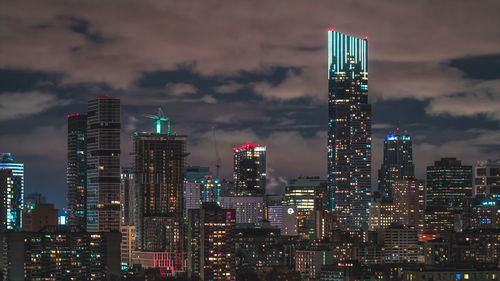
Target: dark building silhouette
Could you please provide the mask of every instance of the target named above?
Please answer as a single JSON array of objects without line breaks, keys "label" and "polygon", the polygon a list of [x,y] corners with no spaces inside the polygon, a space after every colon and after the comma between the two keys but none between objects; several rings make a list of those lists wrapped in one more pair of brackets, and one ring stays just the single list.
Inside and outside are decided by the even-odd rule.
[{"label": "dark building silhouette", "polygon": [[67,198],[68,220],[68,224],[82,228],[86,228],[87,220],[86,214],[87,202],[87,119],[87,115],[77,114],[72,114],[68,116],[67,154]]},{"label": "dark building silhouette", "polygon": [[329,103],[328,114],[328,182],[330,211],[336,212],[340,223],[348,230],[358,230],[368,223],[368,208],[371,186],[371,106],[368,102],[368,38],[361,39],[343,34],[331,29],[328,32],[328,74],[329,90],[328,99]]},{"label": "dark building silhouette", "polygon": [[45,227],[50,226],[58,226],[58,209],[54,209],[54,204],[45,204],[41,203],[39,204],[35,204],[32,208],[28,209],[24,212],[23,223],[23,231],[30,232],[35,232],[39,231]]}]

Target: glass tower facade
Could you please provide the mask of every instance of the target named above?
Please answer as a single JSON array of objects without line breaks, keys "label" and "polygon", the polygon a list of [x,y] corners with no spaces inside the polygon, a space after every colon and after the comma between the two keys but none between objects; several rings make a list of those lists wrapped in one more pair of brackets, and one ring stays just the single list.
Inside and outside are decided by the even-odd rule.
[{"label": "glass tower facade", "polygon": [[368,41],[366,37],[362,39],[343,34],[331,29],[328,32],[328,58],[329,104],[328,113],[329,117],[328,132],[328,175],[329,207],[330,211],[337,213],[339,221],[346,230],[359,230],[364,225],[368,225],[368,211],[371,186],[371,106],[368,102]]},{"label": "glass tower facade", "polygon": [[389,133],[386,137],[384,143],[384,154],[383,162],[378,175],[378,189],[384,199],[392,200],[393,182],[397,180],[413,179],[415,169],[412,156],[412,145],[411,136],[405,131],[401,132],[397,130]]},{"label": "glass tower facade", "polygon": [[86,227],[87,175],[87,164],[86,160],[87,154],[87,115],[73,114],[68,115],[67,160],[67,182],[68,192],[67,196],[68,216],[68,225],[75,226],[85,229]]},{"label": "glass tower facade", "polygon": [[89,101],[88,105],[87,126],[87,232],[96,232],[120,231],[120,125],[120,100],[106,95]]},{"label": "glass tower facade", "polygon": [[24,163],[16,163],[12,157],[11,153],[2,153],[0,161],[0,188],[3,205],[1,212],[2,219],[1,220],[2,224],[1,228],[4,230],[20,230],[22,227],[22,211],[24,208]]},{"label": "glass tower facade", "polygon": [[267,148],[265,146],[255,145],[248,143],[240,147],[233,148],[234,154],[234,171],[233,171],[236,193],[238,195],[248,195],[261,196],[265,194],[266,176],[266,152]]}]

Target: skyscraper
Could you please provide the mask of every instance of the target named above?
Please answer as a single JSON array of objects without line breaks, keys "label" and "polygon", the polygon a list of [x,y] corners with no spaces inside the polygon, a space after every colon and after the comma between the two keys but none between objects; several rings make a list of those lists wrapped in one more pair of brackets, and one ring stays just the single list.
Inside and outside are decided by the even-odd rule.
[{"label": "skyscraper", "polygon": [[107,95],[88,101],[87,128],[87,231],[92,232],[120,231],[120,125],[120,100]]},{"label": "skyscraper", "polygon": [[411,136],[406,131],[400,132],[399,129],[389,133],[386,137],[384,143],[384,156],[382,165],[379,171],[378,182],[378,188],[383,198],[392,199],[392,183],[397,180],[414,179],[414,166],[412,156],[412,145]]},{"label": "skyscraper", "polygon": [[[142,252],[163,252],[172,253],[168,256],[177,258],[169,264],[174,264],[174,268],[166,269],[172,271],[178,271],[182,269],[182,256],[184,252],[183,213],[183,192],[186,137],[169,132],[163,133],[160,125],[158,132],[134,132],[134,163],[135,181],[137,193],[136,200],[138,200],[136,227],[136,245]],[[155,116],[161,119],[161,116]]]},{"label": "skyscraper", "polygon": [[266,178],[266,146],[254,145],[252,143],[248,143],[240,147],[233,148],[234,154],[234,181],[236,193],[238,195],[250,195],[261,196],[265,194]]},{"label": "skyscraper", "polygon": [[15,162],[10,153],[2,153],[0,161],[0,189],[1,195],[0,199],[2,204],[0,212],[0,219],[1,225],[0,230],[20,230],[22,227],[22,212],[24,208],[24,164]]},{"label": "skyscraper", "polygon": [[331,29],[328,32],[328,54],[329,108],[328,113],[329,117],[328,126],[328,182],[330,211],[336,212],[340,223],[348,230],[358,230],[368,223],[368,207],[371,185],[371,106],[368,102],[368,41],[366,37],[362,39],[343,34]]},{"label": "skyscraper", "polygon": [[461,161],[454,158],[441,158],[441,160],[435,162],[433,166],[427,166],[426,207],[426,212],[425,217],[426,229],[435,230],[449,230],[453,228],[458,231],[462,226],[459,220],[470,207],[472,195],[472,167],[462,165]]},{"label": "skyscraper", "polygon": [[68,191],[67,195],[68,217],[68,224],[72,226],[76,226],[86,230],[87,218],[86,216],[87,188],[87,115],[82,115],[77,113],[77,114],[68,115],[67,157],[67,185]]}]

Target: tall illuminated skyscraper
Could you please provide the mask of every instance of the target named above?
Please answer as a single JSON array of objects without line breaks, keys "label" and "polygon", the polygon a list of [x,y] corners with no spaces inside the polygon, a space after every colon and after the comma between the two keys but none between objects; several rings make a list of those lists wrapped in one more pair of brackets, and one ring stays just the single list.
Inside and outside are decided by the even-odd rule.
[{"label": "tall illuminated skyscraper", "polygon": [[120,125],[120,100],[107,95],[88,101],[87,128],[87,232],[96,232],[120,231]]},{"label": "tall illuminated skyscraper", "polygon": [[2,153],[0,160],[0,188],[1,198],[0,223],[1,223],[0,230],[20,230],[22,227],[22,213],[24,206],[24,164],[15,162],[10,153]]},{"label": "tall illuminated skyscraper", "polygon": [[350,36],[331,29],[328,32],[328,76],[329,86],[328,156],[328,182],[330,211],[337,213],[339,221],[346,230],[358,230],[368,223],[368,212],[371,183],[371,106],[368,102],[368,43],[367,36],[363,39]]},{"label": "tall illuminated skyscraper", "polygon": [[[134,162],[135,182],[137,194],[136,198],[137,202],[136,237],[136,245],[143,253],[150,252],[169,252],[169,262],[173,267],[164,269],[170,272],[182,270],[184,250],[183,192],[185,163],[186,154],[185,149],[187,137],[170,132],[170,125],[167,132],[163,132],[161,123],[155,132],[134,132]],[[153,117],[167,121],[167,117],[157,116]]]},{"label": "tall illuminated skyscraper", "polygon": [[265,194],[266,178],[266,146],[254,145],[252,143],[248,143],[240,147],[233,148],[234,154],[234,181],[236,193],[238,195],[248,195],[261,196]]},{"label": "tall illuminated skyscraper", "polygon": [[67,153],[67,183],[68,191],[67,195],[68,217],[68,224],[72,226],[76,226],[86,230],[87,216],[86,218],[87,186],[87,164],[86,160],[87,154],[87,115],[75,114],[67,115],[68,119]]},{"label": "tall illuminated skyscraper", "polygon": [[378,184],[378,188],[382,196],[387,199],[392,199],[393,188],[392,183],[397,180],[414,179],[414,167],[412,155],[412,145],[411,136],[405,131],[401,132],[398,130],[388,133],[384,142],[384,154],[383,162],[379,171]]}]

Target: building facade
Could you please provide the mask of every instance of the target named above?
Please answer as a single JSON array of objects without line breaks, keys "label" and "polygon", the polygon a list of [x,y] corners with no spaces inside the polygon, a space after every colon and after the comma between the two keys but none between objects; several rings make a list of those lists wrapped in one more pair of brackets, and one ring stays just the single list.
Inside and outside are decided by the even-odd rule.
[{"label": "building facade", "polygon": [[462,228],[459,224],[461,219],[465,216],[470,206],[472,198],[472,166],[468,166],[462,165],[461,161],[454,158],[444,158],[435,162],[433,166],[427,166],[427,173],[426,200],[426,228],[430,230],[448,230]]},{"label": "building facade", "polygon": [[500,197],[500,159],[492,160],[478,161],[474,168],[474,181],[474,195],[476,196],[480,195],[485,196],[489,196]]},{"label": "building facade", "polygon": [[411,136],[405,131],[401,132],[397,130],[389,133],[386,137],[384,143],[384,156],[382,164],[378,174],[378,189],[382,197],[391,198],[392,200],[392,193],[393,187],[392,183],[396,180],[402,180],[414,178],[415,169],[412,154],[412,143]]},{"label": "building facade", "polygon": [[236,280],[235,258],[236,258],[235,238],[236,210],[232,209],[223,209],[215,203],[210,202],[203,203],[200,209],[193,209],[188,211],[188,242],[188,255],[187,264],[188,278],[198,278],[203,281],[208,280]]},{"label": "building facade", "polygon": [[136,227],[137,248],[142,251],[161,252],[167,252],[180,254],[184,253],[183,210],[184,174],[186,136],[182,136],[172,133],[154,133],[142,132],[134,134],[134,160],[135,182],[137,193],[136,200],[138,200]]},{"label": "building facade", "polygon": [[0,164],[0,197],[2,204],[0,212],[1,220],[1,230],[12,230],[19,231],[23,225],[22,213],[24,208],[24,164],[15,162],[10,153],[5,153],[1,155]]},{"label": "building facade", "polygon": [[394,220],[395,222],[406,226],[415,228],[420,233],[424,231],[425,217],[425,184],[423,180],[410,180],[396,180],[392,182],[393,197],[394,201]]},{"label": "building facade", "polygon": [[58,226],[58,209],[54,209],[54,204],[36,204],[33,208],[28,209],[24,212],[23,221],[23,231],[30,232],[37,232],[45,227],[50,226]]},{"label": "building facade", "polygon": [[229,196],[227,197],[219,197],[218,200],[220,206],[225,209],[235,209],[235,217],[236,223],[241,224],[253,224],[253,225],[262,223],[264,216],[264,197],[252,196]]},{"label": "building facade", "polygon": [[362,39],[343,34],[331,29],[328,32],[328,61],[329,103],[328,114],[329,118],[328,125],[328,182],[330,211],[337,213],[339,221],[346,230],[358,230],[368,223],[368,208],[371,186],[371,106],[368,102],[368,42],[367,38]]},{"label": "building facade", "polygon": [[87,155],[87,115],[81,114],[72,114],[67,116],[68,117],[67,136],[67,186],[68,190],[67,197],[68,219],[68,224],[74,226],[86,229],[87,222],[87,218],[86,214],[87,210]]},{"label": "building facade", "polygon": [[107,95],[88,101],[87,127],[87,231],[92,232],[120,231],[120,129],[121,125],[120,118],[120,100]]},{"label": "building facade", "polygon": [[233,173],[236,195],[247,195],[262,196],[265,194],[266,178],[266,153],[267,149],[266,146],[254,145],[251,143],[246,143],[248,144],[233,148],[234,156],[234,168]]}]

